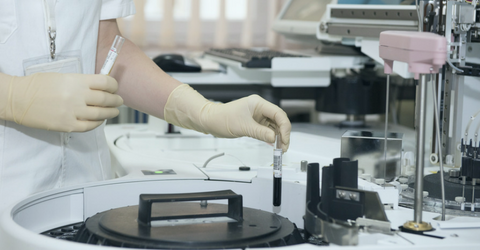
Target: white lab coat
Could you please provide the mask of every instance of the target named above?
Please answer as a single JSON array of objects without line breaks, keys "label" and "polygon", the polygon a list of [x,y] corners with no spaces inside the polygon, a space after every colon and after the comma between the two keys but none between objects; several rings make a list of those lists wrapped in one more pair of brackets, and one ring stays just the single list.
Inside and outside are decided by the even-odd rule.
[{"label": "white lab coat", "polygon": [[[63,133],[30,128],[0,119],[0,211],[13,202],[26,197],[34,193],[55,188],[111,178],[110,161],[109,152],[105,138],[103,125],[91,131],[84,133]],[[123,17],[134,14],[135,10],[133,0],[56,0],[55,13],[57,30],[56,47],[57,53],[76,50],[81,50],[83,72],[87,74],[94,74],[99,21]],[[41,56],[49,54],[49,42],[45,20],[43,0],[0,0],[0,72],[12,75],[23,76],[23,60]]]}]

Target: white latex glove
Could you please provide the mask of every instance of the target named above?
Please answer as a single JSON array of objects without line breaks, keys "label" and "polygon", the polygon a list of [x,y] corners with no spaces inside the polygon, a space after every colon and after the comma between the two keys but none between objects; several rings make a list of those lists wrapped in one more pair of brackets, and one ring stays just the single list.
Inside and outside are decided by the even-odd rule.
[{"label": "white latex glove", "polygon": [[22,125],[35,128],[65,132],[82,132],[91,130],[102,124],[105,119],[112,118],[119,114],[117,107],[123,104],[123,99],[115,93],[119,85],[112,77],[101,75],[68,74],[52,73],[39,73],[24,77],[16,77],[0,73],[0,119],[12,121]]},{"label": "white latex glove", "polygon": [[290,122],[285,112],[277,106],[265,100],[257,95],[253,95],[224,104],[210,102],[187,84],[182,84],[172,91],[165,106],[164,113],[164,117],[167,122],[182,127],[196,130],[200,132],[212,134],[217,137],[232,138],[247,136],[271,143],[275,143],[275,134],[277,131],[281,134],[283,151],[286,152],[289,145],[291,126]]}]

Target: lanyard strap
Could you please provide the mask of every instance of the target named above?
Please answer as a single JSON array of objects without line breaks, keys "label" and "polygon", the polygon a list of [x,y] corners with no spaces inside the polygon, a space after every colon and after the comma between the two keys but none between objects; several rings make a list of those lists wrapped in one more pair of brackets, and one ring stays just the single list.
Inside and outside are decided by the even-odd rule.
[{"label": "lanyard strap", "polygon": [[50,53],[51,59],[55,59],[55,55],[56,47],[55,43],[56,35],[56,29],[55,12],[55,8],[56,0],[44,0],[45,11],[46,23],[47,31],[50,41]]}]

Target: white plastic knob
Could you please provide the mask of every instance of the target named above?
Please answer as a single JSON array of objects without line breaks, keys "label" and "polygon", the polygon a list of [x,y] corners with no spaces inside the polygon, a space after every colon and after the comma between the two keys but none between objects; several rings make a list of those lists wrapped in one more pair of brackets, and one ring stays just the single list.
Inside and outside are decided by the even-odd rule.
[{"label": "white plastic knob", "polygon": [[433,153],[430,155],[430,162],[431,164],[435,164],[438,163],[438,158],[437,154]]},{"label": "white plastic knob", "polygon": [[447,165],[453,165],[453,156],[451,155],[446,155],[445,161]]},{"label": "white plastic knob", "polygon": [[428,191],[423,191],[423,195],[424,199],[426,197],[428,197],[429,193]]}]

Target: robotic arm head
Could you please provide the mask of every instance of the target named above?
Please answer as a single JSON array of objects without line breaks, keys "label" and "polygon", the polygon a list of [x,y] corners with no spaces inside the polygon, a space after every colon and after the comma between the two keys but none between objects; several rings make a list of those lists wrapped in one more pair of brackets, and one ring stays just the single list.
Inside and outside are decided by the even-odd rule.
[{"label": "robotic arm head", "polygon": [[431,33],[423,32],[393,31],[385,31],[380,34],[379,55],[385,61],[384,72],[391,75],[393,67],[393,61],[399,61],[408,63],[409,67],[409,71],[415,74],[415,79],[419,79],[419,74],[427,74],[438,73],[439,69],[445,64],[447,57],[447,42],[445,38],[439,35]]}]

